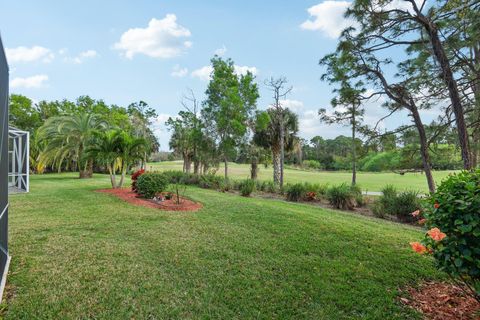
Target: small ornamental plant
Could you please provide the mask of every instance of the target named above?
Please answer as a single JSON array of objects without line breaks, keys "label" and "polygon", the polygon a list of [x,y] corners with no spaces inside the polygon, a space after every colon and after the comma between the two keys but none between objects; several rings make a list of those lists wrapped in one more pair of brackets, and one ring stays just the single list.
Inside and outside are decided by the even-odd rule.
[{"label": "small ornamental plant", "polygon": [[131,187],[132,191],[137,192],[137,183],[138,177],[145,173],[145,170],[143,169],[142,169],[135,171],[131,176],[131,182],[132,180]]},{"label": "small ornamental plant", "polygon": [[429,196],[426,200],[422,210],[417,210],[411,213],[412,217],[427,229],[424,239],[420,242],[414,242],[410,243],[413,250],[421,254],[429,254],[434,257],[437,268],[445,272],[455,280],[463,282],[468,291],[480,302],[480,170],[475,171],[465,171],[450,176],[438,187],[437,191]]}]

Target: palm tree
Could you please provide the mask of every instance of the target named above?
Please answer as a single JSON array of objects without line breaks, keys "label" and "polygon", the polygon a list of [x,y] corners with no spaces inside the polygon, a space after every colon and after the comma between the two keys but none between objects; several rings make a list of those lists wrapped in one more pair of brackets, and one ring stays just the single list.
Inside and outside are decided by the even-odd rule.
[{"label": "palm tree", "polygon": [[118,165],[120,153],[119,148],[119,134],[118,130],[110,130],[108,131],[97,131],[93,133],[93,142],[91,146],[85,151],[87,155],[94,159],[96,159],[97,163],[105,166],[109,172],[112,188],[117,188],[116,179],[116,172],[119,165]]},{"label": "palm tree", "polygon": [[39,139],[44,140],[46,144],[39,157],[39,162],[44,165],[51,165],[59,171],[65,166],[68,168],[70,166],[74,169],[78,168],[80,178],[88,178],[92,177],[93,169],[93,159],[85,155],[85,150],[91,145],[93,132],[106,128],[106,122],[99,119],[96,115],[83,113],[78,113],[53,117],[48,119],[43,126],[39,128]]},{"label": "palm tree", "polygon": [[119,134],[119,158],[121,162],[120,168],[121,172],[121,176],[120,181],[117,187],[122,187],[125,177],[126,173],[129,169],[136,161],[140,160],[144,161],[149,145],[146,139],[133,136],[122,130]]},{"label": "palm tree", "polygon": [[[98,131],[94,132],[91,146],[86,150],[85,154],[89,157],[96,160],[98,164],[104,165],[109,172],[112,188],[121,188],[123,185],[126,173],[131,166],[138,160],[142,160],[148,143],[142,138],[137,138],[124,131],[117,129],[113,130],[103,131]],[[116,184],[116,176],[118,170],[121,174],[120,181]]]},{"label": "palm tree", "polygon": [[298,138],[297,134],[298,130],[298,116],[288,109],[271,108],[267,110],[270,119],[268,125],[264,128],[257,130],[254,135],[254,142],[258,145],[271,150],[272,154],[273,168],[274,169],[273,176],[274,183],[277,185],[282,185],[283,167],[281,152],[282,141],[281,137],[282,121],[283,121],[284,138],[283,144],[286,151],[292,151],[295,145],[295,142]]}]

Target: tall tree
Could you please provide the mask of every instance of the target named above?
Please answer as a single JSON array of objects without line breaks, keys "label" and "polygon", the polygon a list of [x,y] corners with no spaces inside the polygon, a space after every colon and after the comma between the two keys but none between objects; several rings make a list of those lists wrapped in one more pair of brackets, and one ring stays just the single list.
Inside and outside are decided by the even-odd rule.
[{"label": "tall tree", "polygon": [[[465,170],[470,169],[472,165],[468,135],[465,119],[465,110],[457,80],[452,70],[452,58],[447,53],[445,39],[441,39],[444,26],[440,20],[444,15],[455,15],[457,7],[448,12],[444,4],[434,5],[426,5],[427,0],[405,0],[400,3],[384,0],[355,0],[347,11],[347,17],[354,20],[358,26],[357,31],[347,30],[346,32],[361,42],[364,51],[373,52],[381,52],[385,54],[394,47],[426,46],[432,59],[438,64],[444,88],[447,92],[455,118],[455,122]],[[461,5],[468,6],[476,5],[477,0],[467,0]],[[429,82],[435,79],[424,79]]]},{"label": "tall tree", "polygon": [[[274,159],[280,163],[274,165],[274,183],[283,186],[284,180],[285,145],[286,139],[285,124],[290,120],[286,118],[287,114],[286,109],[282,107],[282,102],[294,87],[286,87],[287,79],[284,77],[274,78],[272,77],[264,82],[267,88],[273,92],[273,102],[272,107],[276,112],[270,113],[270,117],[276,117],[276,119],[272,119],[272,124],[276,124],[279,126],[278,130],[279,134],[278,137],[279,141],[276,145],[280,147],[280,155],[279,159]],[[275,172],[276,165],[278,171]]]},{"label": "tall tree", "polygon": [[258,92],[257,86],[254,82],[254,76],[249,72],[245,75],[237,76],[235,72],[233,60],[224,60],[216,55],[211,61],[213,69],[206,93],[207,98],[204,102],[204,107],[202,111],[202,116],[205,122],[206,130],[216,138],[218,144],[218,148],[223,158],[225,170],[225,178],[228,178],[228,161],[233,158],[237,147],[241,142],[247,132],[248,121],[255,109]]},{"label": "tall tree", "polygon": [[356,137],[358,128],[362,121],[365,110],[361,105],[362,94],[365,90],[361,86],[361,82],[357,85],[353,85],[349,82],[348,75],[342,68],[343,66],[338,64],[328,69],[330,70],[335,69],[336,71],[328,76],[331,83],[340,82],[341,84],[340,88],[333,91],[338,94],[332,101],[331,103],[334,110],[332,114],[327,113],[327,110],[323,108],[319,110],[320,120],[328,124],[339,123],[350,125],[352,134],[351,133],[352,171],[352,185],[356,185],[357,166],[356,143]]},{"label": "tall tree", "polygon": [[[273,170],[273,180],[276,185],[280,185],[281,181],[281,150],[290,151],[294,149],[296,141],[298,138],[297,134],[299,129],[298,124],[298,116],[287,108],[283,109],[272,107],[267,110],[269,120],[267,126],[263,128],[258,128],[254,134],[254,141],[257,145],[270,150],[272,154]],[[283,127],[283,139],[280,139],[281,133]],[[282,124],[278,123],[281,121],[283,122]]]}]

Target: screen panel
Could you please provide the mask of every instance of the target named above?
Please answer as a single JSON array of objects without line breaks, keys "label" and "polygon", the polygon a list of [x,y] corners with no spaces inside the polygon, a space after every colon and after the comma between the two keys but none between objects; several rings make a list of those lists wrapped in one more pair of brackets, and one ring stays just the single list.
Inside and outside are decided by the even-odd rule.
[{"label": "screen panel", "polygon": [[[8,194],[8,169],[9,165],[8,148],[8,97],[9,93],[8,86],[9,82],[8,67],[1,38],[0,39],[0,278],[0,284],[5,284],[6,270],[8,266]],[[0,294],[2,294],[3,286],[0,286]]]}]

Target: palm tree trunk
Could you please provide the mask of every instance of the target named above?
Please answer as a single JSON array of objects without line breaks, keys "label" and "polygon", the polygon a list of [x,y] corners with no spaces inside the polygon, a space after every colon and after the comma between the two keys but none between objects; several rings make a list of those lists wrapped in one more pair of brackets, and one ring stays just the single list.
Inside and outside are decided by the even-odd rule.
[{"label": "palm tree trunk", "polygon": [[123,186],[125,175],[126,177],[127,166],[122,166],[121,178],[120,179],[118,186],[118,188],[121,188]]},{"label": "palm tree trunk", "polygon": [[273,170],[273,180],[275,185],[280,185],[281,173],[281,157],[280,150],[276,149],[277,148],[272,148],[272,152]]},{"label": "palm tree trunk", "polygon": [[110,177],[112,188],[115,189],[116,187],[115,175],[112,169],[112,166],[111,165],[107,165],[108,170]]}]

